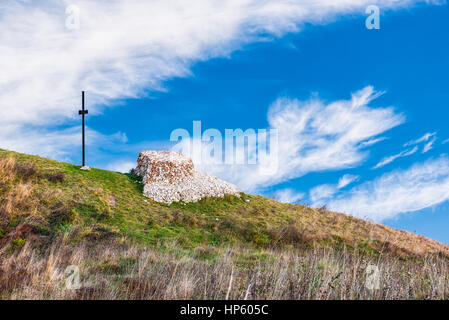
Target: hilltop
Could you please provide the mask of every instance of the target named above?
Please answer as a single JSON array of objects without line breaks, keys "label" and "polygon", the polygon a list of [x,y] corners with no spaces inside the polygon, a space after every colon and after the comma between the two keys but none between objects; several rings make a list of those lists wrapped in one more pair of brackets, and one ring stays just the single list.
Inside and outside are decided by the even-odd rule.
[{"label": "hilltop", "polygon": [[[449,246],[418,235],[394,229],[340,213],[298,205],[280,203],[265,197],[245,194],[227,195],[223,198],[206,198],[194,203],[175,202],[170,205],[156,202],[143,196],[143,186],[138,176],[96,169],[81,171],[80,166],[0,149],[0,262],[0,298],[137,298],[141,299],[218,298],[232,297],[238,299],[248,296],[261,299],[336,298],[420,298],[445,297],[447,278],[439,288],[440,276],[448,273]],[[77,291],[61,291],[65,277],[64,268],[74,264],[96,281]],[[384,288],[376,293],[364,289],[365,268],[372,263],[388,269],[389,278]],[[285,292],[281,286],[293,286]],[[184,286],[182,290],[177,287],[180,283]]]}]

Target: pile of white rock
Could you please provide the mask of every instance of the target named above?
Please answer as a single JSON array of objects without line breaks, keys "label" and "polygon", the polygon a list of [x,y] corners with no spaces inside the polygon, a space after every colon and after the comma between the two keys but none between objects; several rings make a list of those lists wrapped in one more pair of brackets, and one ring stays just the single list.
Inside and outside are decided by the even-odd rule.
[{"label": "pile of white rock", "polygon": [[191,159],[177,152],[169,151],[142,151],[139,155],[136,168],[134,171],[137,175],[141,176],[144,187],[143,194],[155,201],[169,204],[173,202],[183,201],[184,202],[195,202],[206,197],[223,197],[227,194],[240,196],[240,189],[229,183],[203,173],[197,172]]}]

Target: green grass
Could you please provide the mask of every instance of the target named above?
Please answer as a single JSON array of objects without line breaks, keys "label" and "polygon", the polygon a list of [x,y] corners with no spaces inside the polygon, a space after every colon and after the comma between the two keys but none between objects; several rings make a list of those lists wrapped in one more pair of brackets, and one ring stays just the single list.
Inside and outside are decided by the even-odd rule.
[{"label": "green grass", "polygon": [[[410,244],[409,234],[399,234],[395,230],[348,216],[324,210],[317,210],[300,205],[283,204],[264,197],[244,194],[240,197],[208,198],[195,203],[175,203],[168,205],[157,203],[142,195],[142,185],[136,176],[97,169],[82,171],[79,166],[0,149],[0,161],[12,158],[21,166],[13,176],[7,176],[7,172],[0,172],[0,213],[7,222],[0,226],[0,239],[20,225],[30,223],[36,232],[45,237],[51,238],[60,235],[66,235],[74,242],[108,240],[133,242],[154,247],[162,247],[167,243],[177,242],[179,248],[190,249],[238,245],[260,249],[272,247],[300,247],[305,249],[320,246],[328,246],[375,253],[386,247],[392,252],[407,254],[415,250]],[[20,185],[26,185],[22,189],[30,189],[31,194],[24,200],[18,201]],[[63,173],[63,181],[56,181],[50,176]],[[26,166],[32,166],[36,171],[29,176]],[[432,242],[434,252],[445,251]],[[7,209],[8,200],[14,202],[12,208]],[[394,240],[389,234],[395,234]]]}]

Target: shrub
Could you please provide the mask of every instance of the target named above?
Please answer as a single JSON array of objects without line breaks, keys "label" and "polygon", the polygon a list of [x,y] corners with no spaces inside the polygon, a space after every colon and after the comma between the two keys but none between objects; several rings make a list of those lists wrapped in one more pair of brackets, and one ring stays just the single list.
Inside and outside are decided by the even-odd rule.
[{"label": "shrub", "polygon": [[131,169],[126,175],[133,181],[138,183],[142,183],[143,178],[136,173],[135,169]]},{"label": "shrub", "polygon": [[307,240],[306,239],[304,235],[304,231],[299,229],[295,224],[295,221],[290,221],[288,225],[280,228],[271,232],[271,237],[275,244],[276,243],[280,242],[281,243],[294,244],[299,244],[303,243]]},{"label": "shrub", "polygon": [[17,238],[13,240],[9,247],[9,251],[12,252],[22,248],[25,245],[26,241],[25,239],[21,238]]},{"label": "shrub", "polygon": [[291,224],[286,228],[283,238],[282,236],[282,240],[288,243],[299,243],[303,241],[302,233],[295,225]]},{"label": "shrub", "polygon": [[239,198],[232,194],[225,194],[224,196],[224,200],[230,202],[234,202],[238,200]]},{"label": "shrub", "polygon": [[26,242],[26,240],[22,238],[18,238],[13,240],[13,244],[17,247],[23,247]]},{"label": "shrub", "polygon": [[20,175],[23,179],[27,180],[28,179],[36,173],[36,169],[35,168],[32,164],[24,163],[15,163],[14,170],[19,177]]},{"label": "shrub", "polygon": [[68,223],[64,223],[60,225],[59,226],[59,231],[64,234],[70,234],[72,232],[73,226],[73,225]]},{"label": "shrub", "polygon": [[52,182],[63,182],[65,178],[65,176],[63,172],[51,172],[53,173],[48,173],[43,176],[49,181]]},{"label": "shrub", "polygon": [[318,212],[321,214],[323,214],[327,212],[327,207],[328,206],[324,205],[322,206],[318,209]]},{"label": "shrub", "polygon": [[49,220],[51,226],[56,227],[61,225],[70,224],[74,219],[74,213],[72,208],[68,206],[62,205],[62,206],[54,208],[52,212],[51,213]]}]

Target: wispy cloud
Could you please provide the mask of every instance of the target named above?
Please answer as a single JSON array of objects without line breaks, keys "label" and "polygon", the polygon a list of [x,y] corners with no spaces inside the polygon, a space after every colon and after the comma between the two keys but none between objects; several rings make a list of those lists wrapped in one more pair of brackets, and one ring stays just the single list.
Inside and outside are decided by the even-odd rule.
[{"label": "wispy cloud", "polygon": [[404,144],[405,147],[408,146],[419,144],[419,143],[428,141],[428,140],[436,135],[436,132],[432,132],[434,133],[427,133],[421,137],[415,140],[412,140]]},{"label": "wispy cloud", "polygon": [[446,156],[436,159],[432,159],[425,162],[416,164],[405,170],[397,170],[387,173],[372,181],[366,182],[352,189],[333,200],[328,203],[328,207],[333,210],[347,213],[364,218],[369,218],[375,221],[380,221],[394,217],[401,213],[417,211],[440,203],[449,199],[449,160]]},{"label": "wispy cloud", "polygon": [[[289,32],[297,32],[304,23],[325,23],[345,14],[362,13],[368,4],[377,4],[385,10],[405,7],[420,1],[404,0],[369,0],[277,1],[238,0],[216,1],[203,0],[193,1],[84,0],[74,1],[80,10],[80,29],[70,31],[65,28],[65,9],[72,1],[41,0],[37,3],[30,1],[3,0],[1,5],[0,24],[0,87],[0,127],[9,126],[8,135],[0,135],[0,146],[8,145],[11,135],[18,137],[31,125],[36,127],[35,134],[27,137],[36,143],[48,135],[50,130],[60,132],[53,127],[59,124],[70,124],[75,117],[81,90],[87,90],[91,114],[101,113],[103,108],[117,104],[121,99],[142,97],[155,90],[164,90],[164,81],[171,78],[190,76],[193,63],[217,57],[227,57],[232,52],[251,42],[279,37]],[[66,139],[68,147],[73,143]]]},{"label": "wispy cloud", "polygon": [[[310,172],[341,169],[356,166],[366,159],[368,153],[361,143],[372,139],[378,135],[404,122],[404,115],[395,113],[393,108],[369,108],[369,103],[380,95],[371,87],[367,87],[352,94],[351,99],[328,102],[315,98],[305,101],[288,98],[279,98],[271,106],[268,113],[268,119],[269,127],[278,130],[278,170],[266,175],[260,174],[259,167],[255,165],[216,165],[205,160],[197,167],[234,183],[245,191],[255,191],[291,179],[300,177]],[[256,156],[255,150],[249,150],[250,157]]]},{"label": "wispy cloud", "polygon": [[386,137],[378,137],[380,138],[371,139],[367,141],[361,143],[361,145],[366,147],[369,146],[370,146],[384,140],[389,139]]},{"label": "wispy cloud", "polygon": [[298,192],[292,189],[280,189],[282,190],[278,190],[272,195],[273,199],[274,199],[280,202],[287,203],[295,203],[304,198],[305,194],[301,192]]},{"label": "wispy cloud", "polygon": [[409,156],[417,152],[418,148],[415,146],[414,148],[410,150],[405,152],[402,156]]},{"label": "wispy cloud", "polygon": [[426,153],[427,152],[433,148],[433,145],[436,140],[436,137],[433,137],[432,140],[431,140],[424,145],[422,153]]},{"label": "wispy cloud", "polygon": [[377,165],[372,168],[375,169],[376,169],[384,166],[392,162],[398,158],[403,157],[409,156],[417,152],[418,151],[418,147],[416,145],[414,148],[407,150],[401,152],[395,155],[389,156],[382,159]]},{"label": "wispy cloud", "polygon": [[313,188],[309,191],[309,199],[313,207],[319,207],[325,205],[336,194],[343,188],[356,181],[361,177],[358,176],[346,174],[339,179],[338,184],[325,184],[317,186]]},{"label": "wispy cloud", "polygon": [[423,146],[422,154],[427,152],[433,148],[433,145],[437,138],[436,136],[436,132],[431,132],[433,133],[427,133],[425,134],[421,137],[415,140],[412,140],[404,144],[404,146],[408,146],[415,145],[425,142],[427,143]]},{"label": "wispy cloud", "polygon": [[338,182],[338,186],[336,186],[340,189],[343,188],[356,181],[359,179],[359,176],[347,174],[345,174],[340,178]]},{"label": "wispy cloud", "polygon": [[108,170],[124,173],[128,173],[130,170],[136,167],[136,163],[135,161],[127,160],[119,160],[109,164],[106,168]]},{"label": "wispy cloud", "polygon": [[324,205],[330,198],[334,196],[335,193],[337,193],[338,189],[337,185],[329,184],[323,184],[325,185],[320,185],[311,189],[309,192],[309,199],[311,200],[313,208],[314,207],[318,207]]}]

